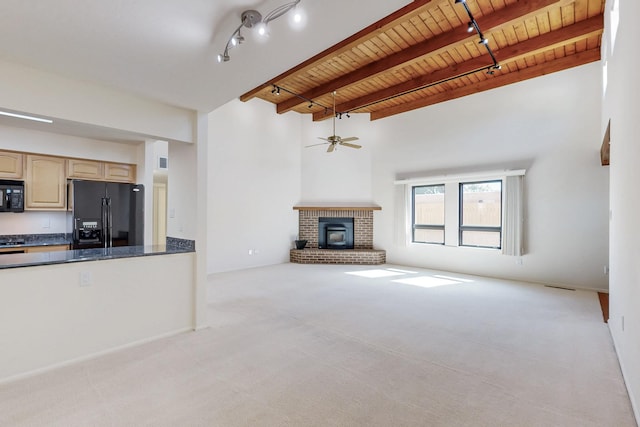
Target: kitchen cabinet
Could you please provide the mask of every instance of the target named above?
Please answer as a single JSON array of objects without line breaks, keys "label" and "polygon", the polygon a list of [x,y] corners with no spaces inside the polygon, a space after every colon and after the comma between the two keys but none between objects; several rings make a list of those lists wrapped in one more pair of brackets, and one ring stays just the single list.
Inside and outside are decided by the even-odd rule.
[{"label": "kitchen cabinet", "polygon": [[33,246],[25,248],[26,252],[28,253],[43,252],[64,251],[69,250],[69,245],[48,245],[46,246]]},{"label": "kitchen cabinet", "polygon": [[0,178],[15,179],[23,179],[23,167],[24,157],[22,153],[4,151],[0,151]]},{"label": "kitchen cabinet", "polygon": [[36,155],[26,155],[26,168],[25,191],[26,195],[25,210],[65,210],[66,206],[66,162],[64,158]]},{"label": "kitchen cabinet", "polygon": [[102,162],[82,159],[67,159],[67,177],[70,178],[97,180],[104,180],[104,165]]},{"label": "kitchen cabinet", "polygon": [[8,254],[25,253],[25,251],[26,251],[24,247],[19,247],[21,248],[0,248],[0,255],[4,254]]},{"label": "kitchen cabinet", "polygon": [[135,165],[115,163],[105,163],[105,180],[109,181],[113,181],[131,183],[135,183]]}]

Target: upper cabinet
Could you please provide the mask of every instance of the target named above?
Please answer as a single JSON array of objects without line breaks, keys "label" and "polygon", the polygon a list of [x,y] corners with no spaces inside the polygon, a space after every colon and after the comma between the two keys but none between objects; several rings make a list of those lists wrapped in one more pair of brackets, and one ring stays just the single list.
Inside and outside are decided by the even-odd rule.
[{"label": "upper cabinet", "polygon": [[105,180],[110,181],[133,183],[135,182],[135,174],[136,170],[134,165],[127,164],[111,163],[104,163],[105,171]]},{"label": "upper cabinet", "polygon": [[25,188],[26,196],[25,209],[30,210],[64,210],[66,207],[66,160],[61,158],[28,154],[26,157],[26,171]]},{"label": "upper cabinet", "polygon": [[67,178],[72,179],[101,180],[121,182],[134,183],[136,178],[135,173],[135,165],[127,164],[104,162],[80,159],[67,159]]},{"label": "upper cabinet", "polygon": [[0,178],[15,179],[23,179],[23,171],[24,157],[22,153],[11,152],[5,151],[0,151]]},{"label": "upper cabinet", "polygon": [[104,166],[102,162],[89,160],[77,159],[67,159],[67,177],[70,178],[97,180],[102,180],[104,177]]},{"label": "upper cabinet", "polygon": [[8,179],[25,180],[25,210],[65,210],[67,205],[67,193],[66,189],[67,179],[77,179],[131,183],[135,183],[136,177],[136,165],[120,163],[115,163],[93,160],[60,157],[8,151],[0,151],[0,179]]}]

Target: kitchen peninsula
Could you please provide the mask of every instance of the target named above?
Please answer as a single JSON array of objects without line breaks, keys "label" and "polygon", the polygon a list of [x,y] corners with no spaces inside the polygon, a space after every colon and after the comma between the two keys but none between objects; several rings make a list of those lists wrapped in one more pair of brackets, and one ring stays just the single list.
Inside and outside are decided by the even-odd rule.
[{"label": "kitchen peninsula", "polygon": [[8,381],[160,338],[194,329],[195,305],[195,246],[194,241],[168,238],[167,245],[149,246],[134,246],[0,255],[0,335],[3,341],[3,350],[0,354],[0,383]]}]

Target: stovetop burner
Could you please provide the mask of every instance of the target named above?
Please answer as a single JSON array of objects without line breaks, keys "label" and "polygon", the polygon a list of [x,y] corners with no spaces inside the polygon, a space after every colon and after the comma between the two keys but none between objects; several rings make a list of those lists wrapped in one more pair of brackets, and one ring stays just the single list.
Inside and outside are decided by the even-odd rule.
[{"label": "stovetop burner", "polygon": [[0,246],[19,245],[21,245],[25,243],[25,240],[23,239],[0,239]]}]

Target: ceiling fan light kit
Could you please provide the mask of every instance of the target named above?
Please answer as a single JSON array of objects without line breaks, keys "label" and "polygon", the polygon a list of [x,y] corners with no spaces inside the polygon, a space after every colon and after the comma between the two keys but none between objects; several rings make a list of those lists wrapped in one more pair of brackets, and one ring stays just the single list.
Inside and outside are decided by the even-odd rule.
[{"label": "ceiling fan light kit", "polygon": [[[268,35],[268,23],[286,14],[292,10],[299,4],[301,0],[296,0],[284,4],[280,6],[263,16],[258,10],[247,10],[241,13],[241,23],[230,36],[223,52],[217,56],[218,63],[230,61],[229,50],[243,43],[245,40],[241,33],[242,28],[255,29],[260,36],[264,36]],[[305,22],[300,10],[295,12],[291,21],[293,26],[298,26]]]}]

